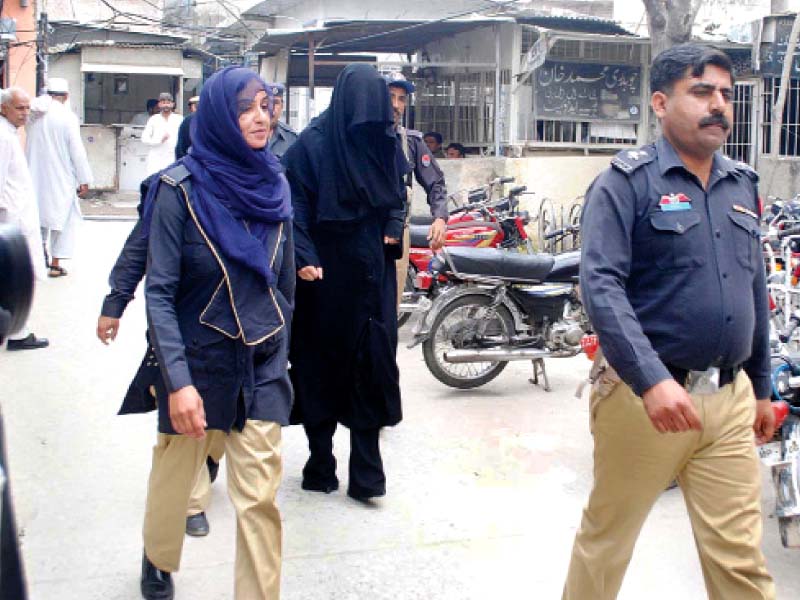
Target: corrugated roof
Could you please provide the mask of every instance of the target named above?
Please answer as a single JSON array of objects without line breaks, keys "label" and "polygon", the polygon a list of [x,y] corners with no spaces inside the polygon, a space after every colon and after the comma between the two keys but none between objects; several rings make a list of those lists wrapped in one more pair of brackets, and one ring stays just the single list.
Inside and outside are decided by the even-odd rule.
[{"label": "corrugated roof", "polygon": [[593,17],[563,16],[517,16],[516,21],[520,24],[537,26],[555,30],[584,33],[592,33],[604,35],[621,35],[634,36],[634,34],[628,31],[615,22]]},{"label": "corrugated roof", "polygon": [[319,27],[285,30],[269,30],[252,46],[251,51],[273,54],[284,48],[288,48],[300,51],[307,48],[307,37],[311,33],[320,45],[318,49],[323,52],[327,47],[338,52],[409,53],[420,49],[428,42],[500,23],[516,23],[539,26],[555,30],[603,35],[622,35],[634,37],[631,33],[613,22],[589,17],[568,17],[530,16],[522,17],[502,16],[465,19],[435,20],[338,20],[324,21]]}]

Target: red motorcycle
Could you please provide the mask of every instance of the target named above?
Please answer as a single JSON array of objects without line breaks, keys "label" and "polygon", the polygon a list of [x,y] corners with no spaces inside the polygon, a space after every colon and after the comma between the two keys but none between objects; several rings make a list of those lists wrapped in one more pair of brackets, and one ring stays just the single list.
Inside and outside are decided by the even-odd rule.
[{"label": "red motorcycle", "polygon": [[[507,197],[496,200],[491,199],[491,188],[498,184],[507,183],[509,179],[498,179],[488,186],[489,192],[484,188],[471,191],[468,196],[468,204],[451,211],[447,226],[445,247],[503,248],[528,253],[534,252],[525,228],[530,219],[527,212],[519,210],[519,195],[526,190],[526,186],[518,186],[511,189]],[[446,276],[440,275],[436,282],[428,267],[435,253],[429,248],[428,234],[433,218],[425,216],[411,216],[409,223],[409,267],[401,303],[398,314],[398,327],[403,325],[413,313],[427,310],[433,298],[447,281]]]}]

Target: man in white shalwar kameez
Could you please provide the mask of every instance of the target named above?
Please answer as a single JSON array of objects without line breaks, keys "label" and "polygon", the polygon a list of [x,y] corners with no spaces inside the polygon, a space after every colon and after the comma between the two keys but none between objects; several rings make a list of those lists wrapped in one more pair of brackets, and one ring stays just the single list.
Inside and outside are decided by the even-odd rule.
[{"label": "man in white shalwar kameez", "polygon": [[[30,110],[30,99],[26,92],[20,88],[11,87],[0,92],[0,222],[18,227],[27,240],[36,279],[40,280],[44,279],[45,265],[39,225],[39,214],[30,174],[18,134],[18,129],[26,123]],[[7,346],[9,350],[26,350],[48,347],[48,339],[36,337],[25,325],[18,333],[8,338]]]},{"label": "man in white shalwar kameez", "polygon": [[148,154],[146,167],[148,176],[167,167],[175,161],[175,149],[178,139],[178,133],[183,117],[173,112],[174,102],[172,95],[168,93],[160,93],[158,101],[159,112],[150,117],[142,134],[141,141],[150,147]]},{"label": "man in white shalwar kameez", "polygon": [[36,98],[32,104],[31,121],[27,129],[27,156],[39,208],[43,242],[50,251],[49,277],[66,276],[66,271],[59,262],[72,257],[79,227],[82,218],[78,198],[85,196],[92,177],[87,155],[80,136],[80,125],[77,117],[66,104],[70,95],[66,80],[52,77],[48,82],[47,95]]}]

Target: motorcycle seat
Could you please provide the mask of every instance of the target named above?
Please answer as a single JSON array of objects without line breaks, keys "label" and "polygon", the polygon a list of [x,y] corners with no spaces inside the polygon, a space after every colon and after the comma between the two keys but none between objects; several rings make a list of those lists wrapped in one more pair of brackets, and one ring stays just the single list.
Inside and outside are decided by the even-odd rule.
[{"label": "motorcycle seat", "polygon": [[418,225],[420,226],[425,225],[430,226],[434,220],[433,216],[424,214],[418,215],[412,214],[409,218],[409,225]]},{"label": "motorcycle seat", "polygon": [[429,242],[427,238],[430,227],[429,225],[424,225],[410,224],[409,227],[410,243],[410,247],[415,248],[426,248],[429,246]]},{"label": "motorcycle seat", "polygon": [[532,281],[542,281],[548,276],[554,266],[555,260],[553,256],[548,254],[522,254],[491,248],[477,248],[453,247],[447,249],[447,255],[458,273],[470,275],[478,275],[509,280]]}]

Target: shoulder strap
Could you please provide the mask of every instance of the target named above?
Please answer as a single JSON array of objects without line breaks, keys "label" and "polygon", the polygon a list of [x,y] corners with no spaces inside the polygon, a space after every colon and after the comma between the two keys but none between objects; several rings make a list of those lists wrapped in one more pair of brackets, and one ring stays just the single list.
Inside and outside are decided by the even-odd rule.
[{"label": "shoulder strap", "polygon": [[611,161],[611,165],[618,170],[629,176],[633,174],[638,168],[655,160],[656,156],[655,149],[651,144],[635,150],[624,150],[618,153]]},{"label": "shoulder strap", "polygon": [[181,163],[179,163],[174,165],[162,173],[160,179],[165,183],[173,187],[176,187],[183,182],[188,179],[191,175],[190,171]]}]

